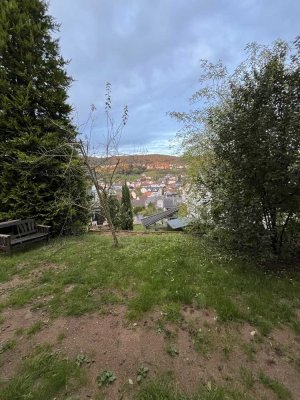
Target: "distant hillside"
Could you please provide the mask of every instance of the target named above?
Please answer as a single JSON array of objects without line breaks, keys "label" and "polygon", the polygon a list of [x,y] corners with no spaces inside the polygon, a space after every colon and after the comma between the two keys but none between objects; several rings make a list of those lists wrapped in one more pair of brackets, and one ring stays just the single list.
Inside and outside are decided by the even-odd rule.
[{"label": "distant hillside", "polygon": [[[162,170],[163,169],[167,170],[176,169],[185,169],[185,164],[182,158],[177,156],[154,154],[148,154],[146,155],[140,155],[120,156],[119,171],[125,171],[137,168],[147,170],[158,169]],[[90,159],[93,166],[98,167],[100,170],[104,168],[111,168],[115,166],[116,162],[116,157],[112,157],[108,160],[104,158],[98,157],[91,157]]]}]

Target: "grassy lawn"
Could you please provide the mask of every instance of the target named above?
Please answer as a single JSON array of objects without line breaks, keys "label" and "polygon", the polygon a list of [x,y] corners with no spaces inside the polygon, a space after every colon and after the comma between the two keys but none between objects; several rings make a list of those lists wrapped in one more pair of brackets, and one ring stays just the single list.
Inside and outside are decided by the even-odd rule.
[{"label": "grassy lawn", "polygon": [[[1,308],[11,306],[18,307],[49,294],[54,295],[47,305],[51,315],[78,315],[97,310],[107,303],[118,302],[127,303],[129,311],[129,317],[135,319],[157,306],[170,310],[170,318],[179,318],[180,306],[195,303],[198,307],[213,308],[221,321],[246,321],[257,326],[263,334],[267,334],[273,326],[282,323],[291,325],[296,329],[300,328],[294,309],[300,309],[300,280],[294,276],[280,277],[268,274],[243,261],[218,253],[206,243],[185,235],[171,234],[157,236],[153,235],[128,237],[121,237],[121,247],[115,250],[111,245],[110,237],[91,235],[54,241],[51,245],[15,254],[11,257],[2,256],[0,260],[0,282],[4,282],[15,276],[26,278],[30,277],[30,283],[13,291],[5,302],[1,303]],[[39,270],[37,278],[32,279],[31,271]],[[72,290],[65,292],[65,285],[72,285]],[[47,268],[52,264],[61,268]],[[130,300],[123,294],[130,294]]]},{"label": "grassy lawn", "polygon": [[[94,313],[106,313],[108,307],[121,305],[126,308],[126,324],[138,323],[146,316],[159,310],[162,319],[156,327],[166,334],[166,351],[171,359],[178,355],[171,333],[167,333],[169,324],[185,328],[196,350],[205,358],[218,344],[217,334],[208,326],[200,330],[189,321],[184,320],[183,307],[191,307],[195,310],[207,310],[214,315],[214,321],[221,330],[247,324],[255,331],[255,340],[241,345],[249,362],[253,362],[259,348],[273,330],[285,326],[296,336],[300,330],[299,314],[300,306],[300,278],[296,275],[277,276],[258,269],[248,262],[217,251],[208,243],[187,235],[170,233],[162,235],[148,235],[120,237],[120,248],[112,248],[110,236],[91,234],[73,238],[53,240],[48,246],[40,246],[16,252],[11,256],[0,255],[0,286],[7,287],[2,296],[0,306],[3,316],[6,310],[28,307],[32,309],[46,312],[51,321],[61,317],[82,316]],[[69,367],[73,361],[60,359],[54,351],[43,348],[37,350],[21,365],[18,376],[12,379],[0,395],[0,399],[26,399],[23,395],[45,366],[40,365],[42,359],[49,357],[49,368],[41,378],[30,399],[53,398],[67,382],[79,381],[77,367]],[[244,388],[235,392],[221,384],[201,387],[194,397],[188,397],[159,379],[150,380],[134,395],[138,399],[237,399],[248,398],[245,393],[252,390],[253,386],[260,385],[278,398],[292,398],[288,389],[262,371],[253,376],[241,369],[239,379]],[[36,321],[31,327],[19,332],[29,340],[44,329],[42,321]],[[235,339],[225,334],[222,349],[224,360],[228,360]],[[294,354],[289,362],[300,371],[300,354]],[[58,372],[53,382],[51,372],[56,368]],[[13,348],[5,349],[1,353],[14,352]],[[5,324],[5,318],[0,314],[0,323]]]}]

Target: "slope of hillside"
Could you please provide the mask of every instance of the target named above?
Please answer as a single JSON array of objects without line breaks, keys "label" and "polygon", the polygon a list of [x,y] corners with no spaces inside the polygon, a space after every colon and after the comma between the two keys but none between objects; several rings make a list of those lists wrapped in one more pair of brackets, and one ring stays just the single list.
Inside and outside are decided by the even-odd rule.
[{"label": "slope of hillside", "polygon": [[[122,156],[118,157],[120,160],[119,165],[120,165],[119,169],[122,170],[122,169],[126,170],[131,168],[142,167],[146,169],[183,169],[185,168],[185,164],[182,158],[177,156],[154,154],[150,154],[146,155],[130,155]],[[90,157],[91,162],[93,166],[96,166],[101,169],[105,166],[113,166],[117,163],[117,157],[111,157],[109,159],[102,157]]]}]

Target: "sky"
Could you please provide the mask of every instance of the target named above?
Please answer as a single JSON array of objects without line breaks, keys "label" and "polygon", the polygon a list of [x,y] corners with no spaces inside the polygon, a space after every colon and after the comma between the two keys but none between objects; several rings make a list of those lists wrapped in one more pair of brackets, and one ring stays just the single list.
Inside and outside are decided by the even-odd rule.
[{"label": "sky", "polygon": [[[70,61],[67,70],[74,80],[69,92],[69,101],[73,107],[74,121],[84,135],[91,135],[96,151],[101,152],[101,144],[106,131],[106,123],[104,110],[105,100],[105,83],[110,82],[112,86],[112,115],[116,124],[120,121],[124,104],[128,106],[129,112],[128,122],[123,131],[120,146],[120,151],[127,154],[133,152],[171,154],[178,152],[178,147],[172,144],[181,125],[167,114],[171,111],[189,111],[189,97],[199,88],[200,59],[207,59],[212,62],[220,60],[230,69],[235,68],[243,59],[246,44],[255,41],[262,44],[269,44],[279,38],[291,41],[300,33],[300,1],[296,0],[49,0],[49,12],[60,25],[60,32],[56,34],[60,41],[61,55]],[[93,128],[85,124],[90,114],[91,105],[95,105]]]}]

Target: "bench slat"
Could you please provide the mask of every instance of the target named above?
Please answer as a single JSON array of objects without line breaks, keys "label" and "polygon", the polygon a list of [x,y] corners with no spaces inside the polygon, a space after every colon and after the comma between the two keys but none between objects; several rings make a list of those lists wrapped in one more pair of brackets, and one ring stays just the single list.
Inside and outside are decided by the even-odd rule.
[{"label": "bench slat", "polygon": [[37,230],[35,226],[35,223],[33,219],[25,219],[27,220],[22,220],[15,225],[17,225],[18,235],[16,236],[21,237],[33,233],[37,232]]},{"label": "bench slat", "polygon": [[36,233],[26,236],[24,236],[20,238],[14,239],[11,240],[11,245],[22,243],[28,241],[39,238],[46,237],[48,236],[48,234],[42,233]]},{"label": "bench slat", "polygon": [[[49,240],[50,230],[50,226],[36,225],[35,220],[31,218],[23,220],[8,221],[1,226],[0,227],[0,233],[3,232],[3,234],[0,234],[0,250],[2,250],[10,252],[12,247],[19,244],[32,242],[40,240]],[[6,231],[9,230],[9,232]]]},{"label": "bench slat", "polygon": [[21,221],[21,219],[16,219],[18,220],[11,220],[3,222],[0,223],[0,231],[3,228],[11,227],[16,225],[17,223]]}]

